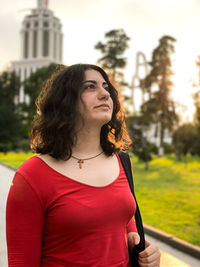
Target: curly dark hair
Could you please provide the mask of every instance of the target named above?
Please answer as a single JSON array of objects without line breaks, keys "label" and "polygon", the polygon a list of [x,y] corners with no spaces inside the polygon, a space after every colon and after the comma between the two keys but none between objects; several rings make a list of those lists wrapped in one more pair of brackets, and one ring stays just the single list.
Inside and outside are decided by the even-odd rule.
[{"label": "curly dark hair", "polygon": [[60,65],[43,87],[37,99],[36,98],[37,113],[34,118],[32,126],[31,135],[32,140],[31,147],[36,153],[48,154],[57,159],[68,160],[72,154],[72,148],[76,142],[76,133],[75,128],[77,115],[79,114],[78,105],[78,101],[81,91],[81,85],[84,80],[86,70],[92,69],[98,71],[108,84],[110,95],[113,101],[113,110],[112,119],[106,124],[102,126],[100,136],[100,144],[105,154],[109,156],[121,149],[126,149],[130,146],[131,142],[127,133],[124,117],[124,113],[122,110],[119,99],[118,92],[112,84],[104,70],[98,66],[89,64],[76,64],[68,67]]}]

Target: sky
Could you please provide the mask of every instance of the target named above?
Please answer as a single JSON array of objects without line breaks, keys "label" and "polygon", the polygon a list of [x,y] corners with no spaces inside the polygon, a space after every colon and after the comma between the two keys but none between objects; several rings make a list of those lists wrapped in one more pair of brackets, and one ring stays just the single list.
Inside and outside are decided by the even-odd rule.
[{"label": "sky", "polygon": [[[192,115],[194,111],[193,101],[191,95],[196,89],[190,85],[193,81],[197,82],[198,76],[197,68],[195,62],[200,54],[200,0],[49,0],[49,7],[61,21],[63,26],[62,31],[64,35],[63,63],[67,65],[78,63],[97,63],[97,59],[101,56],[100,52],[94,49],[95,44],[99,41],[104,41],[104,33],[114,29],[124,29],[126,33],[131,39],[129,43],[129,47],[125,54],[127,58],[127,65],[125,71],[125,78],[128,83],[131,83],[132,77],[135,73],[135,67],[136,53],[140,51],[144,53],[148,61],[151,61],[152,52],[158,44],[159,39],[164,35],[169,35],[173,37],[177,40],[175,44],[175,53],[173,56],[173,69],[175,73],[173,80],[175,84],[172,93],[175,101],[182,104],[185,108],[180,110],[185,111],[184,116],[185,121],[192,119]],[[21,24],[25,15],[29,14],[31,9],[37,7],[37,0],[22,0],[18,1],[12,0],[0,1],[1,5],[0,12],[0,32],[1,36],[0,47],[0,71],[8,67],[11,61],[20,59],[20,34]],[[139,98],[139,89],[135,96]]]}]

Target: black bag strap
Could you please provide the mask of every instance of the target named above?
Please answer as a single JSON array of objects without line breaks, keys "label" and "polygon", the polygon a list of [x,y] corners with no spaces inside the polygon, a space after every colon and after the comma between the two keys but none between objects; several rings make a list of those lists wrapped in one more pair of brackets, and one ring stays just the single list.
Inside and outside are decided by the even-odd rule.
[{"label": "black bag strap", "polygon": [[134,260],[134,266],[138,266],[136,264],[138,257],[138,253],[144,250],[145,248],[145,241],[143,225],[141,216],[138,204],[135,196],[134,189],[133,178],[132,174],[132,170],[130,160],[128,153],[121,151],[120,150],[119,156],[126,174],[129,184],[130,188],[135,200],[136,204],[136,208],[135,219],[138,232],[138,233],[140,236],[140,242],[138,245],[134,246],[134,249],[132,254],[130,258]]}]

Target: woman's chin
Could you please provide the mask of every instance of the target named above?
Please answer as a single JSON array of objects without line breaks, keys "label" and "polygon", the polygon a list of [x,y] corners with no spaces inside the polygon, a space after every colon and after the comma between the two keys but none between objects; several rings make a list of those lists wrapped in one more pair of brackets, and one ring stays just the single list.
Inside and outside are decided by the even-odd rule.
[{"label": "woman's chin", "polygon": [[95,124],[99,126],[100,127],[101,127],[109,122],[111,119],[110,117],[103,117],[105,118],[101,118],[97,119],[97,118],[89,123],[91,123],[91,125],[94,124],[95,126]]}]

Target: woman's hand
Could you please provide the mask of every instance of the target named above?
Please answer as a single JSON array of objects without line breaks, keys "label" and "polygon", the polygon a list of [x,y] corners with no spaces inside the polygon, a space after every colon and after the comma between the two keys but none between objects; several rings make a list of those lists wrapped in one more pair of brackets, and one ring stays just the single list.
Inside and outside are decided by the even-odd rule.
[{"label": "woman's hand", "polygon": [[135,245],[139,244],[140,240],[140,237],[138,233],[136,232],[130,232],[127,234],[128,242],[128,247],[130,251],[132,251]]},{"label": "woman's hand", "polygon": [[143,267],[160,267],[160,258],[161,254],[157,246],[154,244],[146,240],[145,243],[145,250],[139,253],[139,256],[138,261],[140,266]]},{"label": "woman's hand", "polygon": [[[161,254],[157,246],[154,244],[148,241],[145,241],[145,250],[139,253],[139,256],[138,261],[141,267],[160,267],[160,258]],[[138,244],[139,244],[140,238],[139,234],[136,232],[131,232],[127,234],[128,242],[129,251],[130,250],[132,251],[134,246]]]}]

